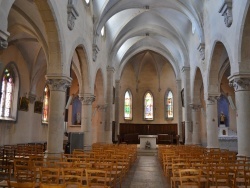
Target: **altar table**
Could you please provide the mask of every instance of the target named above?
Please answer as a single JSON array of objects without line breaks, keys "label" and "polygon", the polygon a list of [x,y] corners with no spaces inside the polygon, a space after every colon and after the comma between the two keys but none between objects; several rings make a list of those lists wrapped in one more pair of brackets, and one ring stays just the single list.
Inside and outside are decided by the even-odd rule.
[{"label": "altar table", "polygon": [[151,147],[149,148],[152,149],[156,149],[156,138],[158,138],[158,135],[138,135],[138,139],[140,139],[140,149],[145,149],[146,144],[147,140],[149,142]]}]

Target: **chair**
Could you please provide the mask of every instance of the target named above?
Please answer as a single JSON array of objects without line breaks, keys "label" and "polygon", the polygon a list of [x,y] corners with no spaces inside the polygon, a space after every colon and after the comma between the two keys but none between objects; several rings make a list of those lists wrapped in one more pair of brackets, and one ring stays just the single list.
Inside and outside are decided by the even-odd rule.
[{"label": "chair", "polygon": [[229,173],[228,169],[224,169],[220,168],[221,169],[214,169],[213,173],[212,177],[213,175],[212,186],[208,186],[211,188],[230,188],[232,187],[229,180]]},{"label": "chair", "polygon": [[179,188],[200,188],[200,182],[201,170],[199,169],[180,169],[179,172],[180,180],[180,184]]},{"label": "chair", "polygon": [[87,169],[85,170],[86,174],[87,182],[87,186],[90,188],[98,187],[107,188],[111,188],[107,185],[108,183],[109,178],[107,176],[107,172],[102,170],[95,170]]},{"label": "chair", "polygon": [[35,182],[16,182],[8,181],[8,184],[9,188],[35,188]]},{"label": "chair", "polygon": [[48,184],[59,184],[60,174],[60,169],[58,168],[40,168],[40,179],[41,183]]},{"label": "chair", "polygon": [[40,184],[40,188],[66,188],[66,185],[62,184]]},{"label": "chair", "polygon": [[77,185],[77,187],[81,187],[82,185],[83,177],[83,173],[84,169],[82,168],[77,168],[74,167],[70,168],[63,168],[62,170],[63,178],[63,182],[66,186],[71,185]]},{"label": "chair", "polygon": [[26,166],[16,166],[15,168],[16,170],[15,175],[16,173],[16,178],[17,182],[35,182],[36,174],[35,169],[34,167]]},{"label": "chair", "polygon": [[8,165],[0,165],[0,187],[7,187],[8,185],[7,186],[7,181],[10,180],[11,174],[11,167]]}]

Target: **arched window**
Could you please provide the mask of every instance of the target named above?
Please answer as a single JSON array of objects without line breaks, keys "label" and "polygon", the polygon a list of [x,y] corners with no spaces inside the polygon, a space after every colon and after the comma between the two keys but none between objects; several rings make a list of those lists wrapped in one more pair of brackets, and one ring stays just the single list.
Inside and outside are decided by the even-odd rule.
[{"label": "arched window", "polygon": [[42,119],[42,123],[46,123],[47,125],[48,121],[49,107],[49,103],[50,91],[48,85],[46,85],[44,89],[44,93],[43,106]]},{"label": "arched window", "polygon": [[124,104],[124,119],[127,120],[132,120],[132,95],[130,91],[128,89],[125,93]]},{"label": "arched window", "polygon": [[1,96],[0,109],[0,119],[9,120],[16,120],[17,108],[17,102],[18,92],[19,80],[17,76],[17,71],[14,65],[14,64],[11,63],[5,68],[2,77]]},{"label": "arched window", "polygon": [[144,97],[144,119],[147,120],[153,120],[153,97],[151,93],[149,92],[147,92]]},{"label": "arched window", "polygon": [[172,91],[168,91],[167,93],[166,91],[165,100],[165,118],[168,119],[173,119],[174,115],[173,110],[173,95]]}]

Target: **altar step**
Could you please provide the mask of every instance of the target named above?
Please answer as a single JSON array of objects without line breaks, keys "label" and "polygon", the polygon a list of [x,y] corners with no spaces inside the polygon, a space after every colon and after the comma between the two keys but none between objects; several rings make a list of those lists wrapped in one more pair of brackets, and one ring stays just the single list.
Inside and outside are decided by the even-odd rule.
[{"label": "altar step", "polygon": [[156,156],[158,152],[158,149],[143,149],[137,148],[137,155],[140,156]]}]

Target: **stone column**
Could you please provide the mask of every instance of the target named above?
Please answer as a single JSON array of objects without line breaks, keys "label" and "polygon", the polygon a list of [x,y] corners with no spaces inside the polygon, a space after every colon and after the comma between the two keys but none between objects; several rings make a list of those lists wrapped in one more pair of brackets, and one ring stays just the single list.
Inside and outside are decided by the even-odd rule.
[{"label": "stone column", "polygon": [[119,94],[120,88],[120,81],[118,80],[116,80],[115,83],[116,84],[115,89],[115,138],[117,141],[117,135],[120,133],[119,128],[120,130],[119,123],[119,110],[120,106],[119,102],[119,98],[120,92]]},{"label": "stone column", "polygon": [[192,109],[192,127],[193,131],[192,136],[192,144],[196,145],[200,145],[201,144],[201,140],[200,135],[201,135],[200,128],[201,124],[200,126],[200,113],[201,105],[194,104],[190,104],[190,105]]},{"label": "stone column", "polygon": [[188,67],[183,67],[182,70],[183,76],[184,94],[184,104],[185,122],[185,144],[187,145],[192,144],[192,133],[191,116],[191,110],[190,105],[189,105],[191,100],[190,91],[190,68]]},{"label": "stone column", "polygon": [[84,146],[90,147],[91,145],[92,147],[92,130],[91,132],[92,126],[92,104],[95,100],[95,96],[93,94],[89,93],[82,93],[84,94],[79,94],[79,99],[80,99],[82,103],[82,107],[81,124],[81,132],[85,133],[84,134]]},{"label": "stone column", "polygon": [[106,121],[105,132],[106,132],[105,137],[105,141],[108,143],[112,143],[112,130],[113,112],[113,77],[115,69],[113,67],[109,67],[108,65],[107,70],[107,103],[106,117]]},{"label": "stone column", "polygon": [[230,85],[234,87],[235,93],[235,98],[237,111],[236,118],[237,125],[238,145],[238,155],[241,156],[245,156],[250,157],[250,105],[250,75],[235,75],[231,77],[229,77],[230,83]]},{"label": "stone column", "polygon": [[99,142],[105,142],[105,130],[106,118],[106,114],[107,104],[101,104],[99,105],[98,106],[98,111],[102,112],[101,113],[102,121],[101,121],[99,133],[101,133],[98,137],[100,138],[97,138],[101,141]]},{"label": "stone column", "polygon": [[63,148],[64,126],[64,117],[66,98],[66,90],[70,85],[72,80],[71,78],[66,76],[50,75],[46,75],[47,84],[49,85],[50,91],[49,108],[48,125],[47,150],[46,152],[48,156],[60,156],[63,152]]},{"label": "stone column", "polygon": [[219,97],[217,96],[208,96],[208,98],[206,101],[206,117],[207,135],[207,148],[219,148],[218,133],[218,116],[217,101]]},{"label": "stone column", "polygon": [[178,135],[180,135],[180,141],[183,141],[182,132],[182,109],[181,94],[181,80],[176,80],[177,86],[177,97],[178,105],[177,109],[178,115]]}]

